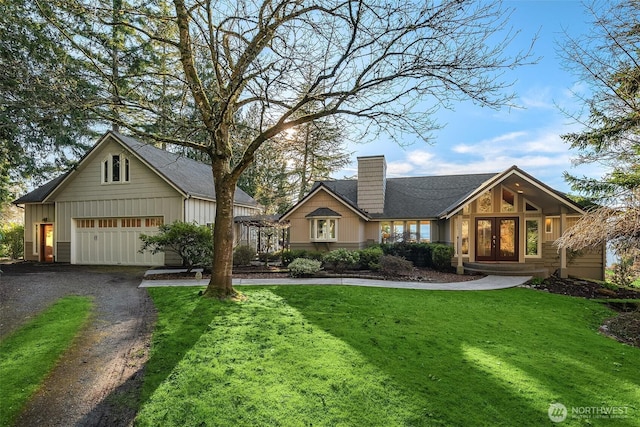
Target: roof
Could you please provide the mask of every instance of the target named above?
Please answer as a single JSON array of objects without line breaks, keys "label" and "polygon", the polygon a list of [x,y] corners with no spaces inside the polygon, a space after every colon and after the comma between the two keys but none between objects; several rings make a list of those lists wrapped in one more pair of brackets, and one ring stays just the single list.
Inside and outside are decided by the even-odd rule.
[{"label": "roof", "polygon": [[343,216],[340,213],[336,212],[329,208],[323,207],[317,209],[310,213],[306,215],[307,218],[316,217],[339,217]]},{"label": "roof", "polygon": [[67,175],[67,173],[57,177],[32,191],[24,195],[13,202],[13,204],[38,203],[43,201],[58,185]]},{"label": "roof", "polygon": [[478,198],[480,194],[498,184],[502,184],[513,188],[519,193],[524,194],[528,200],[541,206],[547,205],[551,202],[557,206],[557,201],[576,212],[582,214],[584,213],[584,207],[568,197],[565,193],[555,190],[514,165],[508,169],[488,180],[483,184],[445,209],[440,215],[447,218],[452,216],[466,204]]},{"label": "roof", "polygon": [[[211,166],[178,154],[163,150],[116,132],[110,132],[121,142],[145,161],[160,175],[185,194],[192,197],[215,200],[216,197]],[[254,206],[259,205],[255,200],[241,189],[236,188],[234,199],[236,203]]]},{"label": "roof", "polygon": [[[438,218],[447,208],[466,197],[488,180],[495,177],[495,173],[477,174],[434,176],[395,178],[387,178],[386,185],[384,212],[379,214],[367,214],[372,218],[401,219]],[[326,186],[357,207],[357,180],[338,180],[336,181],[323,181],[315,184],[314,189],[321,185]]]},{"label": "roof", "polygon": [[[187,197],[199,198],[212,200],[216,198],[212,172],[210,165],[194,160],[178,154],[165,151],[114,131],[108,131],[100,140],[80,161],[80,163],[99,145],[110,136],[127,148],[159,175]],[[15,204],[42,202],[65,180],[73,174],[73,170],[62,175],[14,201]],[[250,206],[258,206],[257,201],[240,189],[236,187],[235,196],[235,203]]]}]

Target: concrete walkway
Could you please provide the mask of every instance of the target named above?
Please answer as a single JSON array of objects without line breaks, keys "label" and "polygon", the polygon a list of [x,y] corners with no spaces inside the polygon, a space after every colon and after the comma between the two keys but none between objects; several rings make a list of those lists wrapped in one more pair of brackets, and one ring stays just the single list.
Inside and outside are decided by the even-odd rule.
[{"label": "concrete walkway", "polygon": [[[233,279],[233,286],[260,285],[264,286],[279,285],[341,285],[409,289],[432,290],[489,290],[510,288],[518,286],[529,280],[531,276],[487,276],[480,279],[462,282],[442,283],[411,282],[354,278],[295,278],[259,279]],[[141,281],[140,287],[187,286],[205,286],[209,283],[207,279],[198,280],[194,279],[186,280],[145,280]],[[159,270],[152,270],[156,274],[160,274]]]}]

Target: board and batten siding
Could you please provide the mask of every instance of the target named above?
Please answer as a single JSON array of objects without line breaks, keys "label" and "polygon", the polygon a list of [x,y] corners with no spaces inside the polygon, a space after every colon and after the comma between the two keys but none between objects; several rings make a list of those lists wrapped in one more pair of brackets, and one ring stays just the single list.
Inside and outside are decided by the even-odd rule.
[{"label": "board and batten siding", "polygon": [[[193,198],[185,200],[185,222],[194,222],[201,225],[211,224],[215,222],[216,208],[216,202],[214,201]],[[234,204],[234,217],[239,216],[248,216],[260,214],[260,209],[257,207],[250,207],[242,205]]]},{"label": "board and batten siding", "polygon": [[71,201],[56,203],[56,214],[59,219],[56,223],[57,241],[62,242],[70,242],[73,228],[72,221],[78,219],[120,218],[125,217],[162,217],[165,224],[178,220],[182,220],[182,197],[177,197],[99,200]]},{"label": "board and batten siding", "polygon": [[[602,247],[599,248],[580,251],[573,256],[568,252],[567,263],[568,276],[598,280],[604,280],[603,274],[604,270],[603,265],[606,265],[605,252]],[[560,258],[557,247],[551,242],[543,242],[542,247],[544,266],[551,274],[560,268]]]},{"label": "board and batten siding", "polygon": [[[301,206],[288,218],[290,222],[290,244],[292,249],[308,249],[327,250],[340,248],[357,249],[366,244],[364,221],[350,209],[330,195],[324,191],[319,191],[308,200]],[[319,208],[328,208],[340,214],[338,221],[338,225],[337,242],[312,242],[310,238],[310,220],[305,216]]]},{"label": "board and batten siding", "polygon": [[[25,205],[25,218],[24,229],[25,244],[28,242],[34,242],[35,234],[35,225],[43,223],[56,223],[55,205],[52,203],[41,204],[31,203]],[[42,221],[45,219],[46,217],[46,221]]]},{"label": "board and batten siding", "polygon": [[[98,151],[91,154],[91,161],[84,163],[82,168],[76,171],[75,176],[60,189],[55,192],[55,203],[66,201],[91,200],[134,199],[140,198],[147,199],[174,197],[180,194],[179,192],[120,145],[113,142],[106,144]],[[122,154],[130,160],[130,182],[108,183],[102,183],[102,162],[113,154]]]}]

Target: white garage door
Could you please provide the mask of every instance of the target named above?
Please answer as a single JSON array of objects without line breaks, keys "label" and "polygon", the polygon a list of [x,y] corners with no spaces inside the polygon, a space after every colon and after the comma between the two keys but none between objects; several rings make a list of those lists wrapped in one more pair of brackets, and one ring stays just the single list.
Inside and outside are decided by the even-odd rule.
[{"label": "white garage door", "polygon": [[74,253],[72,257],[75,264],[127,265],[164,265],[164,253],[153,255],[149,252],[140,253],[141,242],[139,238],[140,234],[155,234],[162,223],[162,218],[156,217],[144,217],[140,218],[117,218],[75,219]]}]

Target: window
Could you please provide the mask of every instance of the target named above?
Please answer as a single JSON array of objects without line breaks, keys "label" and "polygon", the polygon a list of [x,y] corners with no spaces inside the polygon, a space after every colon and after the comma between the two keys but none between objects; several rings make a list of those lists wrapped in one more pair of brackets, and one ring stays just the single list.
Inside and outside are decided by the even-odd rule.
[{"label": "window", "polygon": [[541,212],[541,209],[537,206],[530,202],[526,200],[525,201],[525,211],[528,212]]},{"label": "window", "polygon": [[157,218],[145,218],[145,227],[158,227],[163,224],[163,219],[159,217],[155,217]]},{"label": "window", "polygon": [[330,218],[322,219],[319,218],[311,220],[311,241],[333,241],[337,240],[337,219],[328,219]]},{"label": "window", "polygon": [[142,222],[141,218],[125,218],[121,219],[121,226],[126,228],[135,227],[141,227]]},{"label": "window", "polygon": [[431,226],[430,221],[420,221],[419,226],[419,238],[420,242],[425,242],[427,243],[431,241],[430,237],[431,231]]},{"label": "window", "polygon": [[477,200],[477,213],[493,213],[492,194],[491,190],[490,190],[481,195]]},{"label": "window", "polygon": [[112,158],[112,182],[119,182],[120,180],[120,156],[118,155],[113,155]]},{"label": "window", "polygon": [[403,242],[404,240],[404,232],[405,228],[404,226],[404,222],[394,222],[393,225],[393,229],[394,241],[397,242]]},{"label": "window", "polygon": [[95,226],[95,220],[91,219],[79,219],[81,220],[77,220],[76,224],[77,228],[94,228]]},{"label": "window", "polygon": [[525,223],[526,229],[526,249],[525,256],[540,256],[540,244],[541,240],[539,237],[539,219],[526,219]]},{"label": "window", "polygon": [[506,188],[502,188],[501,212],[515,212],[516,208],[515,198],[515,194]]},{"label": "window", "polygon": [[417,242],[418,240],[418,222],[414,221],[407,221],[408,237],[410,242]]},{"label": "window", "polygon": [[[457,227],[458,221],[462,220],[461,235],[461,241],[462,255],[469,255],[469,219],[462,219],[456,218],[456,235],[457,233]],[[455,246],[456,252],[457,256],[457,242]]]},{"label": "window", "polygon": [[117,223],[117,219],[99,219],[98,222],[98,227],[101,228],[114,228],[118,226]]},{"label": "window", "polygon": [[552,233],[552,219],[550,218],[546,218],[545,221],[545,233]]},{"label": "window", "polygon": [[114,155],[109,155],[107,159],[102,162],[102,184],[112,183],[129,182],[130,178],[130,160],[124,156],[119,154]]}]

